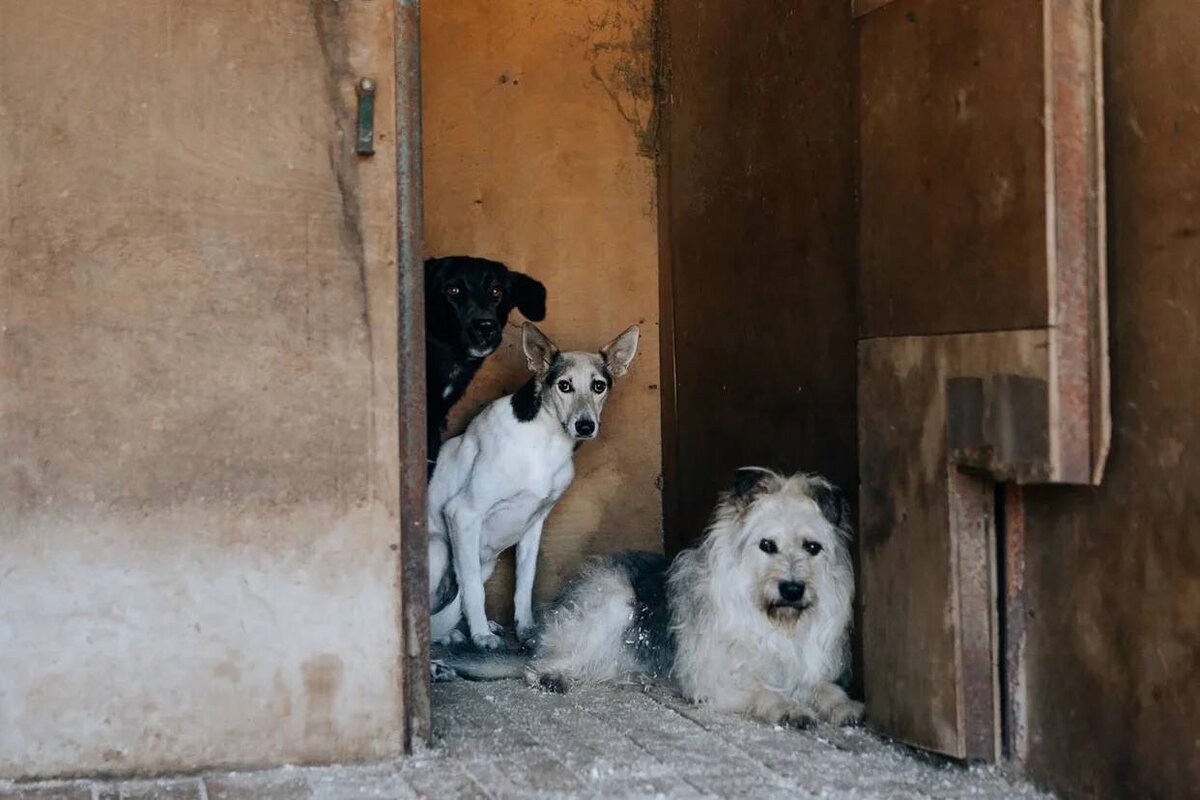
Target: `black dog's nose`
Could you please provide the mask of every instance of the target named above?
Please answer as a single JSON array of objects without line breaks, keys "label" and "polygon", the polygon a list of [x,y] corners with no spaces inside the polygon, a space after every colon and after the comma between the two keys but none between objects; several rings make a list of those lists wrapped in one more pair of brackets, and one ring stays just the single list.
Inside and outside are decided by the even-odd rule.
[{"label": "black dog's nose", "polygon": [[498,329],[498,325],[496,321],[491,319],[476,319],[471,321],[470,325],[473,331],[479,334],[484,335],[492,334]]},{"label": "black dog's nose", "polygon": [[575,424],[576,433],[581,436],[590,436],[595,433],[596,426],[593,421],[586,419],[580,419]]},{"label": "black dog's nose", "polygon": [[786,602],[793,603],[797,603],[801,601],[805,592],[805,584],[799,582],[789,581],[781,581],[778,587],[781,599]]}]

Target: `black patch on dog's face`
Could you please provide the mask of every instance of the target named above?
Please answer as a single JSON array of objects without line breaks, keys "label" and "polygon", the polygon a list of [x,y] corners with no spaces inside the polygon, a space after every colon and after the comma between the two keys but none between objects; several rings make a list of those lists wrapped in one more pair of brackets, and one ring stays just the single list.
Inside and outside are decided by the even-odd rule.
[{"label": "black patch on dog's face", "polygon": [[492,352],[500,344],[502,333],[512,309],[517,308],[530,320],[542,320],[545,315],[546,291],[541,283],[523,274],[509,270],[503,263],[477,257],[453,256],[425,261],[425,306],[427,334],[466,354],[471,358],[481,359]]}]

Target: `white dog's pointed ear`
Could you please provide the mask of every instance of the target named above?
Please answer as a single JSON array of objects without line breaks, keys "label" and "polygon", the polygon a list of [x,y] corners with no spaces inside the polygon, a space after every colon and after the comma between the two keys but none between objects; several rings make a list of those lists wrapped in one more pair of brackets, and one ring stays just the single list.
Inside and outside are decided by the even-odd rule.
[{"label": "white dog's pointed ear", "polygon": [[743,508],[748,507],[755,499],[764,494],[778,489],[782,484],[780,477],[770,470],[757,467],[742,467],[735,471],[733,487],[731,493],[733,500]]},{"label": "white dog's pointed ear", "polygon": [[522,345],[529,369],[536,375],[543,375],[549,369],[551,364],[559,353],[559,349],[531,322],[524,322],[522,333]]},{"label": "white dog's pointed ear", "polygon": [[613,377],[621,377],[626,373],[636,353],[640,335],[640,328],[636,324],[629,327],[611,342],[600,349],[600,354],[604,361],[606,368]]}]

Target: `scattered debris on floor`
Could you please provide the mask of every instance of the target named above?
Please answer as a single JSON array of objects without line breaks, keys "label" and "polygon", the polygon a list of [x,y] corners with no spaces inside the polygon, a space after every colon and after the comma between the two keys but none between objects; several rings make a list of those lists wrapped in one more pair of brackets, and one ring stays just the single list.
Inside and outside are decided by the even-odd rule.
[{"label": "scattered debris on floor", "polygon": [[1019,800],[1049,797],[1024,784],[1014,783],[995,770],[948,763],[891,744],[863,730],[822,726],[806,731],[781,729],[690,705],[664,693],[612,688],[582,688],[565,695],[538,693],[515,681],[481,683],[458,682],[434,685],[435,746],[425,753],[394,763],[362,766],[296,767],[156,781],[75,782],[28,785],[0,784],[0,800],[349,800],[353,798],[609,798],[628,797],[841,798],[893,800],[948,800],[952,798]]}]

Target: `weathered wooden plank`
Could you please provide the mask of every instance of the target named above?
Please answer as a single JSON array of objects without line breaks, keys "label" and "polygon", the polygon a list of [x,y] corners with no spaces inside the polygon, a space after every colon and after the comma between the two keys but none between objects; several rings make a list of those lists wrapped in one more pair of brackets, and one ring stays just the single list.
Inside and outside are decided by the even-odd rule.
[{"label": "weathered wooden plank", "polygon": [[860,334],[865,337],[955,333],[1041,327],[1050,323],[1047,271],[1046,149],[1043,94],[1044,68],[1042,3],[1000,0],[948,4],[934,0],[898,0],[861,19],[859,26],[861,171],[860,266]]},{"label": "weathered wooden plank", "polygon": [[996,738],[992,555],[989,533],[992,511],[985,480],[962,475],[952,463],[948,442],[947,382],[955,378],[1006,373],[1044,382],[1049,367],[1046,330],[936,337],[913,337],[867,340],[859,344],[859,441],[861,470],[860,595],[863,607],[864,678],[869,717],[890,734],[910,743],[964,757],[994,757]]},{"label": "weathered wooden plank", "polygon": [[673,314],[674,403],[664,408],[675,470],[667,475],[667,509],[676,511],[667,546],[682,547],[700,535],[717,496],[735,467],[747,464],[820,471],[842,486],[853,486],[856,478],[853,414],[855,375],[853,33],[846,7],[818,0],[778,4],[680,1],[667,3],[669,98],[663,156],[663,215],[670,230],[662,268],[668,272]]}]

